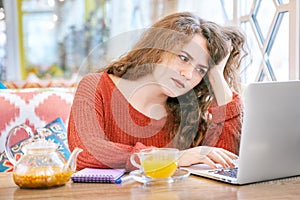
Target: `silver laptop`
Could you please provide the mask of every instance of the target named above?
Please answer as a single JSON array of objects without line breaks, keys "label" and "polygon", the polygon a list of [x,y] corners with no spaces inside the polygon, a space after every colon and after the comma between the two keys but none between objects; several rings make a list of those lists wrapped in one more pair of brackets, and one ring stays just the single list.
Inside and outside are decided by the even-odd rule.
[{"label": "silver laptop", "polygon": [[300,81],[288,81],[286,82],[260,82],[250,84],[246,89],[244,99],[245,106],[241,140],[238,163],[235,169],[209,169],[204,165],[195,165],[188,168],[192,174],[198,175],[238,185],[290,177],[300,175]]}]

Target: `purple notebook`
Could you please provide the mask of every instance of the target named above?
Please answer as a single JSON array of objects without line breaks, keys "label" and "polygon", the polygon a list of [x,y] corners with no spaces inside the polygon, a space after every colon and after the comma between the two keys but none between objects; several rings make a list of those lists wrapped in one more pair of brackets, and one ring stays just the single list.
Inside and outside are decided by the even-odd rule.
[{"label": "purple notebook", "polygon": [[125,169],[104,169],[90,168],[86,168],[74,173],[71,177],[72,181],[78,183],[118,183],[118,181],[117,181],[120,177],[124,175],[125,171]]}]

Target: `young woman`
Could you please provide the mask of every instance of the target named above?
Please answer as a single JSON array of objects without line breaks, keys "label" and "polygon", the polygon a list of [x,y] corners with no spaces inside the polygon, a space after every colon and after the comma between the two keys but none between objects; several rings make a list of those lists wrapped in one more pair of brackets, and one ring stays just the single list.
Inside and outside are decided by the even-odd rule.
[{"label": "young woman", "polygon": [[133,169],[129,159],[131,154],[145,148],[173,147],[182,150],[178,166],[187,166],[198,163],[205,163],[213,167],[218,163],[225,167],[233,167],[233,160],[238,157],[242,118],[242,101],[239,95],[240,81],[238,76],[241,60],[246,54],[243,47],[245,40],[243,35],[237,30],[231,27],[224,27],[202,19],[188,12],[172,14],[163,18],[146,30],[130,52],[113,62],[102,71],[86,75],[79,83],[71,110],[68,128],[68,139],[70,150],[80,146],[84,151],[78,156],[77,165],[78,169],[87,167],[108,168],[125,168],[129,170]]}]

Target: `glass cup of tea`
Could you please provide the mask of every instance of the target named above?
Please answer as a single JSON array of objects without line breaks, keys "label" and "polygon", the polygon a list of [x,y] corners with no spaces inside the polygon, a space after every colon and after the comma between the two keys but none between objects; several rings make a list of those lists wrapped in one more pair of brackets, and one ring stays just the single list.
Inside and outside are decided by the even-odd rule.
[{"label": "glass cup of tea", "polygon": [[[133,166],[134,166],[141,170],[147,177],[152,178],[170,178],[176,172],[178,165],[179,154],[179,150],[174,148],[148,148],[150,149],[145,149],[131,155],[130,160]],[[135,161],[139,160],[140,164],[139,164]]]}]

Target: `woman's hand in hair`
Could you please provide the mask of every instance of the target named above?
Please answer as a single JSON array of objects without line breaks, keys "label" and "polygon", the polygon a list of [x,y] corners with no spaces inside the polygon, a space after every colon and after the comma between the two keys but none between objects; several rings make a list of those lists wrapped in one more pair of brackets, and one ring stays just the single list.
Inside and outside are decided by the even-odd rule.
[{"label": "woman's hand in hair", "polygon": [[231,152],[221,148],[204,146],[199,146],[197,147],[196,147],[181,151],[180,157],[179,160],[179,166],[189,166],[194,164],[198,164],[203,163],[201,164],[206,164],[213,168],[218,168],[217,164],[219,164],[224,168],[233,168],[235,165],[233,160],[235,160],[239,157]]},{"label": "woman's hand in hair", "polygon": [[223,74],[225,66],[226,66],[228,59],[229,58],[232,51],[233,46],[232,48],[231,43],[232,42],[228,42],[228,52],[226,56],[216,65],[211,68],[210,71],[211,69],[213,73],[215,71],[222,74]]},{"label": "woman's hand in hair", "polygon": [[222,61],[218,64],[210,68],[210,69],[208,72],[209,81],[210,81],[217,103],[220,106],[224,105],[228,103],[232,100],[232,91],[225,79],[223,73],[232,49],[233,48],[229,47],[230,48],[228,53]]}]

